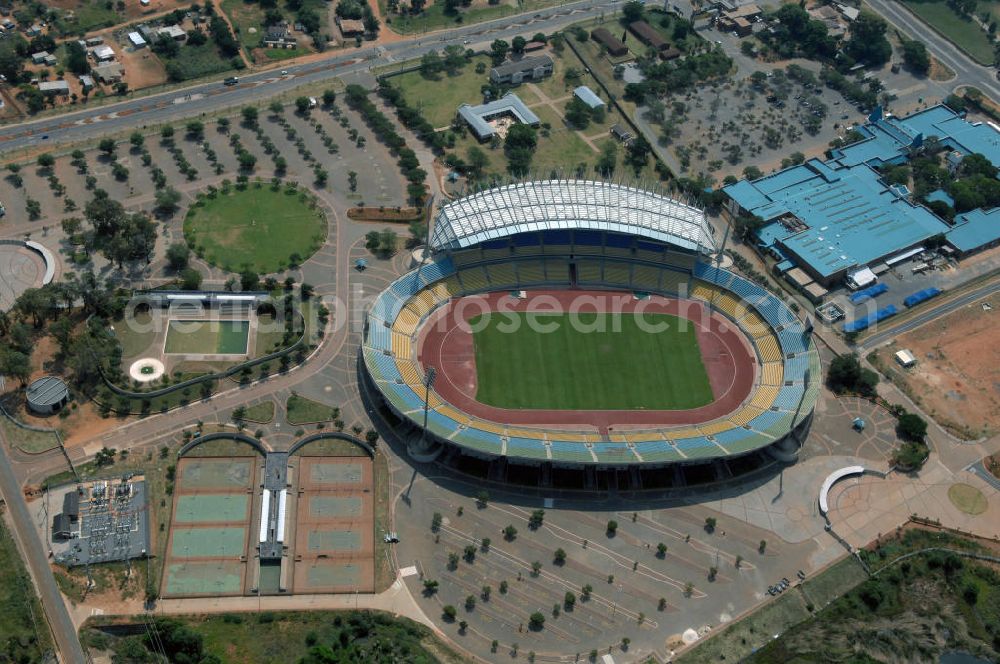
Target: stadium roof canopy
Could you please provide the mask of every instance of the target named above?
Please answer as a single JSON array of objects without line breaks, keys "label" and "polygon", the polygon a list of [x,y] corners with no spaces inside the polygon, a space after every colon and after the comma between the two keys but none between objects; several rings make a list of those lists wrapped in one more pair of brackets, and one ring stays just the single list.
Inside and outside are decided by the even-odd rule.
[{"label": "stadium roof canopy", "polygon": [[573,180],[547,180],[512,184],[482,191],[447,204],[438,212],[432,229],[431,246],[434,250],[466,248],[485,241],[526,232],[560,229],[585,229],[632,234],[668,243],[690,250],[713,251],[714,243],[703,211],[649,191],[608,182]]}]

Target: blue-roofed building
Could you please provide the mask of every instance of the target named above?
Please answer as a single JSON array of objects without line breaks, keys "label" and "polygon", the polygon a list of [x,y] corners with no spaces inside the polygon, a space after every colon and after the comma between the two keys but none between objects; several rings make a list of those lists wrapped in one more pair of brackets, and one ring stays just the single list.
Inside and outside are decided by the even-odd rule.
[{"label": "blue-roofed building", "polygon": [[587,86],[580,86],[574,89],[574,97],[578,99],[588,106],[591,109],[604,108],[606,105],[602,99]]},{"label": "blue-roofed building", "polygon": [[[877,108],[866,124],[856,129],[865,137],[856,143],[831,151],[830,161],[813,160],[752,181],[743,180],[723,189],[729,198],[729,211],[735,215],[757,215],[767,223],[757,231],[758,247],[768,251],[779,261],[791,261],[823,286],[829,287],[850,273],[919,247],[930,238],[944,233],[957,251],[963,254],[994,245],[992,229],[1000,220],[992,211],[959,216],[954,230],[924,206],[910,202],[907,188],[886,185],[875,168],[909,162],[911,153],[933,138],[950,151],[956,163],[969,154],[979,153],[1000,168],[1000,128],[990,123],[972,123],[946,106],[938,105],[902,118],[886,116]],[[927,198],[954,204],[943,190]]]},{"label": "blue-roofed building", "polygon": [[539,118],[530,110],[516,94],[508,93],[499,99],[477,106],[462,104],[458,109],[458,115],[466,123],[481,142],[488,140],[497,133],[497,129],[489,121],[504,116],[512,116],[518,123],[538,126],[540,122]]},{"label": "blue-roofed building", "polygon": [[1000,243],[1000,208],[995,208],[988,210],[977,209],[955,216],[955,226],[946,235],[947,242],[962,256],[996,246]]}]

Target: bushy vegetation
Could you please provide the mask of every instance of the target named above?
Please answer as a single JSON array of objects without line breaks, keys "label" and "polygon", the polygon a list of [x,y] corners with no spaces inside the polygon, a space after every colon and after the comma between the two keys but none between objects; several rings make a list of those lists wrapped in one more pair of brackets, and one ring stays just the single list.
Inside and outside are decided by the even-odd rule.
[{"label": "bushy vegetation", "polygon": [[903,554],[931,547],[973,551],[979,546],[945,533],[909,529],[901,536],[891,538],[872,551],[862,551],[861,555],[878,574],[853,589],[808,620],[769,642],[748,660],[756,664],[796,661],[937,661],[943,650],[962,650],[993,662],[1000,653],[1000,574],[985,565],[946,551],[932,551],[889,565]]},{"label": "bushy vegetation", "polygon": [[877,374],[873,371],[862,367],[857,355],[847,354],[834,358],[829,367],[827,374],[827,384],[833,391],[841,394],[846,393],[853,393],[871,396],[875,394],[875,389],[879,379]]},{"label": "bushy vegetation", "polygon": [[[158,618],[138,636],[112,637],[94,628],[84,629],[84,642],[94,647],[114,652],[112,661],[123,664],[167,661],[179,664],[212,664],[237,661],[243,664],[260,664],[277,661],[301,664],[367,664],[371,662],[406,662],[410,664],[436,664],[439,660],[432,652],[448,652],[446,647],[437,643],[432,651],[426,646],[433,638],[427,628],[406,619],[375,612],[335,612],[285,613],[264,612],[257,614],[226,614],[202,617]],[[150,635],[159,636],[154,644]]]}]

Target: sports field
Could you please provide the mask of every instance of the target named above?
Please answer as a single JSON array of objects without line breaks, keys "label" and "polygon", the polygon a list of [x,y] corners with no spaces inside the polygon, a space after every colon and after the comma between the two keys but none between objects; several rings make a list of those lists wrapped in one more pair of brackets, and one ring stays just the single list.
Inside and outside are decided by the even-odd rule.
[{"label": "sports field", "polygon": [[515,409],[589,410],[687,410],[713,402],[713,393],[703,364],[695,328],[690,322],[668,314],[586,314],[506,313],[484,320],[480,317],[471,318],[477,379],[476,400],[487,405]]},{"label": "sports field", "polygon": [[259,273],[269,273],[283,269],[292,262],[301,262],[317,251],[326,239],[327,223],[324,214],[317,208],[308,194],[294,190],[273,191],[269,188],[252,188],[206,199],[199,206],[190,208],[184,223],[185,238],[196,247],[209,263],[222,267],[229,271],[239,271],[244,265]]},{"label": "sports field", "polygon": [[247,353],[249,332],[249,320],[170,320],[166,337],[164,352],[168,354],[214,354],[243,355]]}]

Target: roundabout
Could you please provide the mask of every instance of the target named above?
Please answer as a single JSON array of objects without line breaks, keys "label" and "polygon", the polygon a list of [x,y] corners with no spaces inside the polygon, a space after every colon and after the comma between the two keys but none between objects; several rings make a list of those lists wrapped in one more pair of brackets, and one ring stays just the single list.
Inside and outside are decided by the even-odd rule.
[{"label": "roundabout", "polygon": [[315,197],[307,191],[288,186],[276,188],[252,185],[241,191],[232,190],[202,196],[188,211],[183,223],[185,240],[197,255],[211,264],[232,272],[248,269],[263,274],[277,272],[301,263],[317,252],[326,240],[327,220]]}]

